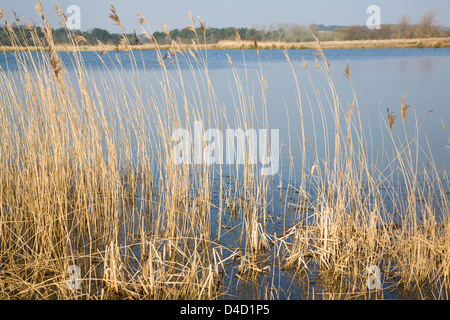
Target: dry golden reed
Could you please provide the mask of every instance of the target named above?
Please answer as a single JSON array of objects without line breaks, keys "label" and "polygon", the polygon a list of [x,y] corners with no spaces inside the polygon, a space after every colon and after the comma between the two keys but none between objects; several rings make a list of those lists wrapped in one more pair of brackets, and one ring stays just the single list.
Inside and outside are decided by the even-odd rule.
[{"label": "dry golden reed", "polygon": [[407,118],[407,110],[412,106],[410,105],[405,104],[406,98],[406,93],[402,96],[401,107],[401,113],[403,121],[404,124]]}]

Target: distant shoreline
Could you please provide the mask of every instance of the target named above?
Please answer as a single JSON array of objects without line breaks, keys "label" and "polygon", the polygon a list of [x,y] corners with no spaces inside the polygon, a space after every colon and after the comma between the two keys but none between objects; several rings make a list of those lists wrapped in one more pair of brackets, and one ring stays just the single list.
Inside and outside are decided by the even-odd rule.
[{"label": "distant shoreline", "polygon": [[[419,48],[450,48],[450,36],[445,38],[401,39],[371,40],[324,41],[320,43],[322,49],[396,49]],[[196,49],[221,49],[225,50],[246,49],[255,49],[254,41],[241,41],[240,43],[230,40],[223,40],[213,44],[202,44],[196,45]],[[298,42],[294,43],[274,42],[258,42],[258,49],[262,50],[273,49],[316,49],[316,42]],[[78,47],[80,51],[117,51],[116,45],[105,45],[101,46],[97,45],[81,45]],[[4,52],[24,51],[28,50],[35,51],[46,50],[46,47],[24,47],[2,46],[0,50]],[[132,45],[127,49],[136,50],[156,50],[155,44],[141,44],[139,45]],[[67,45],[57,44],[55,47],[56,51],[74,51],[74,47]],[[171,45],[159,45],[159,50],[167,50],[171,48]],[[194,45],[183,45],[185,49],[189,48],[193,49]],[[120,44],[119,50],[124,51],[125,47]]]}]

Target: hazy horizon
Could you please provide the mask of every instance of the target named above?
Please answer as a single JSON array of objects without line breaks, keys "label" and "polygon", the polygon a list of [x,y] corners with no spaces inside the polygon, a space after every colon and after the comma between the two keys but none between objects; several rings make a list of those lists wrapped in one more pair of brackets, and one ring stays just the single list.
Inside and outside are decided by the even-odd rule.
[{"label": "hazy horizon", "polygon": [[[368,6],[376,4],[381,8],[381,24],[396,24],[403,14],[409,14],[412,24],[418,23],[422,15],[431,9],[436,10],[437,23],[446,27],[450,27],[450,1],[446,0],[398,0],[394,1],[384,0],[378,1],[368,0],[348,0],[338,2],[334,0],[303,1],[283,0],[275,2],[266,0],[256,1],[242,1],[232,0],[225,2],[214,2],[203,0],[184,1],[180,0],[153,2],[142,0],[110,1],[116,7],[118,14],[127,31],[131,33],[135,29],[139,34],[141,29],[136,14],[140,13],[147,19],[153,31],[160,31],[163,23],[170,29],[182,29],[191,23],[187,12],[191,12],[198,26],[197,16],[201,17],[207,27],[264,27],[275,26],[282,23],[305,25],[313,24],[336,25],[364,25],[369,15],[366,11]],[[62,0],[57,2],[65,14],[68,6],[73,5],[79,5],[81,12],[81,31],[87,31],[97,27],[116,33],[122,31],[108,17],[111,8],[107,0],[87,1]],[[16,12],[21,22],[34,20],[38,26],[42,22],[35,10],[36,0],[23,0],[19,3],[15,0],[0,0],[0,6],[5,12],[8,20],[12,23],[11,8]],[[46,16],[52,28],[60,28],[59,19],[54,11],[54,0],[43,0],[42,2]]]}]

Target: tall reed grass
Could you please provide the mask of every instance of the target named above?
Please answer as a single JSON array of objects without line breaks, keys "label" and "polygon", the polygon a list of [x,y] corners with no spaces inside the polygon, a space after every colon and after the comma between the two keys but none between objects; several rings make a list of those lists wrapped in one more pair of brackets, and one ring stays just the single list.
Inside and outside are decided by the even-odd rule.
[{"label": "tall reed grass", "polygon": [[[243,74],[229,59],[233,77],[234,119],[229,119],[215,92],[208,65],[208,50],[204,50],[198,36],[190,47],[173,38],[167,57],[154,39],[145,17],[139,16],[142,30],[155,46],[160,68],[156,85],[151,85],[142,74],[146,68],[138,64],[126,36],[114,52],[98,51],[98,59],[116,59],[116,67],[107,69],[99,79],[86,68],[80,49],[83,39],[67,29],[67,34],[74,48],[72,55],[73,72],[68,72],[53,42],[50,28],[39,0],[36,8],[44,23],[45,39],[39,39],[34,25],[24,25],[31,30],[33,45],[13,54],[18,71],[8,69],[0,71],[0,298],[5,299],[210,299],[241,297],[240,288],[257,287],[257,298],[275,299],[297,297],[308,299],[383,298],[386,293],[395,292],[396,297],[449,299],[450,231],[448,200],[449,181],[446,173],[437,168],[430,152],[420,146],[416,135],[397,138],[391,131],[392,126],[409,126],[412,122],[405,99],[399,105],[403,121],[396,120],[390,111],[383,119],[384,131],[394,148],[382,151],[389,165],[376,165],[368,155],[370,137],[364,129],[349,66],[344,72],[355,96],[350,108],[344,111],[333,81],[327,60],[318,41],[315,66],[291,61],[288,51],[284,50],[295,84],[300,123],[288,124],[300,128],[301,160],[291,159],[291,166],[301,166],[299,185],[291,175],[283,178],[279,199],[273,197],[273,179],[259,175],[258,168],[247,161],[245,165],[176,165],[171,160],[171,133],[178,128],[193,130],[194,121],[201,120],[212,128],[268,128],[267,84],[262,67],[258,70],[260,89],[257,100],[248,82],[246,68]],[[305,129],[304,111],[308,108],[323,119],[327,107],[333,112],[333,123],[323,127],[324,142],[313,136],[314,145],[325,145],[326,155],[320,155],[316,149],[313,163],[307,162],[308,134]],[[328,83],[326,104],[311,79],[313,99],[305,95],[296,73],[303,72],[309,75],[312,68],[319,69]],[[383,289],[369,290],[367,286],[367,268],[370,264],[380,267],[383,274]],[[70,288],[68,268],[74,265],[80,268],[80,288]],[[18,44],[24,34],[14,34],[4,14],[0,11],[12,42]],[[287,219],[293,217],[292,223],[285,225],[282,234],[273,230],[274,221]],[[428,155],[430,166],[423,168],[417,160],[419,152]],[[115,8],[111,6],[110,18],[125,31]],[[66,18],[60,8],[55,7],[63,25]],[[286,278],[290,281],[289,290],[283,290],[281,284]],[[131,71],[123,68],[124,58],[130,61]],[[188,64],[189,81],[180,63]],[[333,141],[327,140],[328,130],[333,132]],[[190,29],[196,35],[193,16]],[[200,18],[202,33],[207,28]],[[243,47],[237,34],[237,45]]]}]

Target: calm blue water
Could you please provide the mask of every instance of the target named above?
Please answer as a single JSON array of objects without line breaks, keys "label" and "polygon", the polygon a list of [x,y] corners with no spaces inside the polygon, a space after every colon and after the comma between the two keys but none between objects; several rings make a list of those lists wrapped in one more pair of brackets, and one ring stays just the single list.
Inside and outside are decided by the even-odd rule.
[{"label": "calm blue water", "polygon": [[[382,163],[386,158],[380,150],[390,150],[392,146],[386,125],[387,108],[396,115],[396,122],[392,129],[393,136],[399,143],[405,143],[405,131],[410,140],[420,127],[418,141],[424,147],[431,149],[434,160],[441,168],[450,169],[450,154],[446,146],[450,144],[442,124],[450,128],[450,101],[448,97],[450,78],[450,48],[435,49],[353,49],[325,50],[343,115],[349,110],[354,98],[351,87],[344,74],[348,60],[352,83],[355,88],[367,145],[374,163]],[[218,102],[223,106],[228,119],[234,119],[238,114],[239,104],[236,93],[235,81],[227,56],[233,60],[244,87],[253,98],[256,110],[261,109],[261,71],[267,83],[267,112],[270,128],[280,130],[280,140],[282,156],[287,159],[289,148],[292,154],[298,156],[300,151],[300,118],[297,100],[297,89],[291,69],[282,50],[261,50],[258,56],[255,50],[209,50],[198,53],[208,65],[209,72]],[[305,123],[306,140],[311,142],[322,156],[325,152],[324,128],[328,129],[329,149],[333,149],[332,95],[321,70],[315,69],[315,50],[288,50],[299,84]],[[115,77],[106,70],[116,69],[131,74],[133,64],[127,53],[112,51],[103,55],[103,62],[99,57],[99,52],[82,52],[83,61],[92,74],[99,79],[113,82]],[[139,76],[147,82],[151,88],[157,87],[152,94],[158,97],[158,84],[160,80],[160,68],[155,51],[133,51]],[[185,83],[189,87],[193,82],[191,67],[197,71],[197,66],[188,53],[189,64],[184,56],[178,53],[178,59]],[[0,54],[0,68],[12,70],[12,75],[17,68],[13,53]],[[400,111],[402,95],[406,93],[406,103],[412,105],[408,112],[407,123],[402,124]],[[61,51],[60,55],[68,72],[73,75],[72,54]],[[167,64],[167,68],[176,76],[176,64]],[[315,154],[313,148],[307,155],[308,161],[313,161]],[[302,58],[308,63],[309,73],[301,66]],[[421,154],[420,161],[426,164],[432,160]],[[324,111],[323,118],[319,111],[320,102]],[[184,107],[180,105],[179,110],[182,118]],[[341,116],[344,129],[346,123]],[[199,98],[194,95],[192,101]]]},{"label": "calm blue water", "polygon": [[[349,62],[386,60],[401,63],[399,60],[420,59],[429,59],[439,57],[444,57],[448,58],[450,55],[450,48],[441,48],[437,49],[425,48],[423,49],[327,49],[323,50],[329,61],[344,61],[349,60]],[[207,51],[208,63],[209,69],[229,69],[229,64],[226,56],[228,53],[238,67],[244,67],[244,56],[247,67],[259,67],[258,56],[255,50],[216,50],[212,49]],[[144,62],[147,69],[159,68],[156,51],[151,50],[133,51],[138,67]],[[259,59],[263,64],[284,63],[286,60],[283,50],[259,50]],[[314,61],[316,49],[297,50],[293,49],[287,49],[292,61],[299,61],[303,58],[307,61]],[[82,53],[83,58],[86,66],[94,68],[105,68],[105,66],[99,57],[100,52],[95,52],[87,51]],[[17,68],[13,53],[0,54],[0,67],[5,70],[8,66],[12,71]],[[111,51],[104,54],[103,57],[107,67],[117,63],[115,51]],[[58,53],[64,62],[67,69],[73,69],[71,62],[72,54],[65,52]],[[131,69],[131,64],[127,54],[124,52],[120,52],[121,62],[125,69]],[[181,67],[188,68],[187,64],[181,63]],[[35,57],[41,53],[32,53]],[[183,58],[179,60],[183,63]]]},{"label": "calm blue water", "polygon": [[[450,80],[450,47],[440,49],[366,49],[324,50],[330,64],[330,68],[343,114],[349,110],[354,98],[350,84],[343,74],[348,60],[351,79],[355,90],[368,145],[373,152],[374,162],[382,161],[381,147],[387,150],[391,147],[386,126],[387,108],[397,116],[392,130],[393,136],[401,140],[406,132],[411,138],[420,127],[419,143],[431,149],[434,159],[442,168],[450,169],[450,154],[445,147],[450,143],[442,125],[450,126],[450,101],[447,96]],[[267,83],[267,111],[270,128],[279,129],[281,142],[285,147],[281,149],[286,156],[289,148],[294,155],[299,155],[300,119],[297,98],[297,89],[291,69],[282,50],[261,50],[258,56],[255,50],[210,50],[200,53],[207,62],[212,83],[219,103],[223,105],[228,118],[233,119],[238,113],[239,103],[236,103],[236,93],[233,75],[227,56],[231,57],[245,88],[254,99],[255,109],[261,108],[261,70]],[[322,154],[327,150],[319,148],[324,145],[324,128],[328,128],[331,139],[333,133],[331,112],[332,102],[329,87],[324,78],[322,71],[315,69],[315,50],[287,50],[298,77],[304,115],[306,137]],[[121,66],[117,61],[117,53],[113,51],[103,55],[103,62],[99,57],[99,52],[82,52],[84,63],[99,78],[114,81],[114,77],[105,71],[117,68],[121,72],[132,71],[132,63],[129,56],[122,51],[119,55]],[[159,82],[160,68],[155,51],[133,51],[141,78],[145,79],[152,87]],[[13,75],[17,67],[13,53],[0,54],[0,67],[4,70],[10,69]],[[190,65],[182,55],[178,53],[178,59],[185,81],[188,86],[193,82]],[[406,93],[406,103],[412,105],[408,112],[408,120],[403,127],[400,114],[401,98]],[[60,55],[69,74],[73,74],[73,54],[62,52]],[[308,63],[309,73],[301,66],[302,58]],[[323,121],[319,112],[319,102],[325,111]],[[176,66],[168,63],[167,68],[176,74]],[[186,53],[195,71],[197,67],[190,56]],[[315,155],[308,152],[308,159],[312,159]],[[333,139],[329,140],[329,148],[333,147]],[[425,157],[421,157],[422,162],[431,161]],[[158,95],[157,87],[154,94]]]}]

